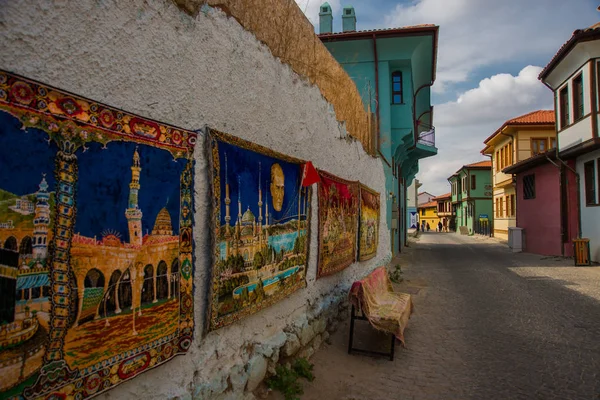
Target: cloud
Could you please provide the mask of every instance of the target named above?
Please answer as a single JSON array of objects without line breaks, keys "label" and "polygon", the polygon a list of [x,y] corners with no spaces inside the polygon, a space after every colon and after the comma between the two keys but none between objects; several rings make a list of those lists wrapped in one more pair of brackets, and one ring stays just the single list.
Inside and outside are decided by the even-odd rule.
[{"label": "cloud", "polygon": [[436,83],[432,89],[438,93],[446,91],[453,84],[468,81],[473,72],[483,67],[507,61],[541,59],[547,59],[549,54],[554,54],[560,45],[566,41],[574,30],[590,25],[596,21],[597,17],[595,6],[586,0],[529,0],[525,2],[518,0],[486,1],[478,0],[416,0],[409,3],[398,4],[384,19],[384,26],[402,26],[426,23],[432,23],[440,25],[438,70]]},{"label": "cloud", "polygon": [[437,156],[420,161],[418,178],[424,185],[423,189],[435,194],[440,194],[448,191],[447,178],[465,164],[488,159],[479,153],[484,148],[483,141],[507,120],[537,109],[553,109],[553,96],[551,91],[538,81],[537,77],[542,68],[538,66],[526,66],[515,76],[508,74],[497,74],[479,81],[478,86],[459,95],[456,100],[436,106],[434,110],[434,123],[436,127],[436,142],[439,152]]}]

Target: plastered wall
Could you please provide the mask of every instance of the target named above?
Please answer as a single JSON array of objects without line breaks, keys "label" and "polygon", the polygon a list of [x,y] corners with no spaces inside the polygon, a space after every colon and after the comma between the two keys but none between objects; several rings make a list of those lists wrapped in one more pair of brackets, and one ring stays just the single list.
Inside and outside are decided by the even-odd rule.
[{"label": "plastered wall", "polygon": [[[351,180],[360,180],[381,193],[385,193],[385,180],[381,161],[366,154],[361,145],[347,136],[331,106],[323,97],[319,88],[310,84],[273,56],[270,50],[235,20],[219,10],[208,9],[192,17],[167,0],[131,0],[127,1],[89,0],[73,1],[13,0],[1,3],[0,12],[1,37],[0,64],[1,68],[146,117],[194,130],[207,125],[296,157],[311,160],[316,167]],[[211,254],[208,222],[210,218],[207,163],[204,157],[203,140],[196,146],[195,219],[195,339],[189,353],[123,384],[99,397],[103,399],[154,399],[199,397],[198,387],[230,385],[222,380],[235,367],[244,368],[250,356],[246,348],[281,334],[284,328],[307,319],[306,314],[328,305],[332,297],[343,297],[350,284],[390,258],[390,240],[385,218],[381,217],[379,255],[370,261],[355,264],[338,274],[316,280],[317,240],[317,198],[314,190],[311,231],[310,258],[307,276],[308,286],[272,307],[232,325],[204,335],[208,283],[210,279]],[[386,215],[386,201],[382,201],[381,215]]]}]

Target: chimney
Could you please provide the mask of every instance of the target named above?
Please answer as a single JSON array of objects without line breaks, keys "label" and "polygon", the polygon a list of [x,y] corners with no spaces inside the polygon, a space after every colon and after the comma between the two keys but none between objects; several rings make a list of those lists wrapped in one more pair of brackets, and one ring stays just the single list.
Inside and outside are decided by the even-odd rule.
[{"label": "chimney", "polygon": [[333,23],[333,19],[331,6],[326,2],[320,6],[319,19],[319,34],[332,33],[333,31],[332,27]]},{"label": "chimney", "polygon": [[356,17],[354,8],[351,6],[347,6],[343,8],[342,22],[343,32],[351,32],[356,31]]}]

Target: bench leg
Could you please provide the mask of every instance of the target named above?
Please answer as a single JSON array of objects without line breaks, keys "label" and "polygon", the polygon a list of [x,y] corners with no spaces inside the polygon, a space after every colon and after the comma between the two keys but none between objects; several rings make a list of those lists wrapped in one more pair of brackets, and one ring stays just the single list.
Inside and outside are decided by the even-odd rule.
[{"label": "bench leg", "polygon": [[354,330],[355,310],[354,305],[352,305],[351,312],[350,331],[349,335],[348,354],[351,354],[352,350],[353,342]]},{"label": "bench leg", "polygon": [[395,348],[395,344],[396,338],[394,334],[392,334],[391,337],[391,348],[390,357],[390,361],[392,361],[394,360]]}]

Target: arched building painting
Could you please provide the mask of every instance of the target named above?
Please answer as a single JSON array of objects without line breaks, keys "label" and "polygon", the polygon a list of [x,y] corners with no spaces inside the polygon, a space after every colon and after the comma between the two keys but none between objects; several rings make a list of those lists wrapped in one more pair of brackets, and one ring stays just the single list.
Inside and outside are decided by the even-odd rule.
[{"label": "arched building painting", "polygon": [[88,398],[188,350],[193,333],[192,266],[192,204],[193,164],[191,157],[197,134],[120,111],[5,72],[0,71],[0,157],[4,166],[0,170],[0,380],[0,397],[9,399],[47,397]]},{"label": "arched building painting", "polygon": [[[219,328],[271,305],[304,286],[308,249],[307,242],[310,211],[310,190],[300,186],[302,176],[301,165],[302,161],[211,129],[210,134],[212,165],[216,228],[215,265],[213,269],[213,293],[210,322],[210,329]],[[234,212],[237,216],[232,216],[232,203]]]}]

